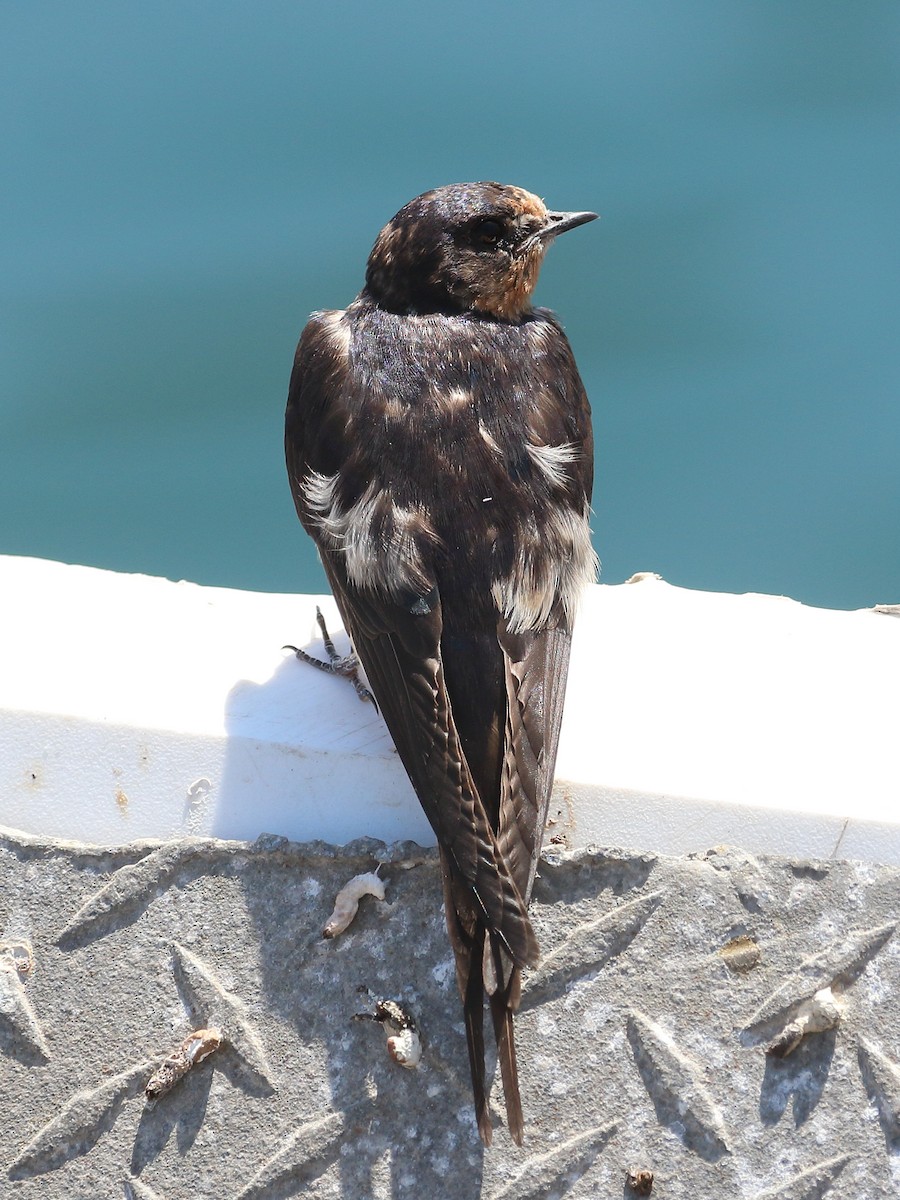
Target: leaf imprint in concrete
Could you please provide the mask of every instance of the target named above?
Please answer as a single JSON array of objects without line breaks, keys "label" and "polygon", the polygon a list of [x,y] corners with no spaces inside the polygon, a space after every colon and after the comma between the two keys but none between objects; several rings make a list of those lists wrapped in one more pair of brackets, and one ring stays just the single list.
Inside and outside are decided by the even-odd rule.
[{"label": "leaf imprint in concrete", "polygon": [[900,1136],[900,1065],[890,1059],[869,1039],[858,1037],[858,1057],[863,1079],[870,1101],[875,1104],[889,1149],[893,1149]]},{"label": "leaf imprint in concrete", "polygon": [[10,1167],[9,1174],[12,1179],[20,1179],[54,1170],[71,1159],[87,1153],[103,1135],[112,1128],[124,1102],[142,1091],[148,1077],[157,1064],[157,1060],[147,1060],[131,1067],[94,1088],[77,1092],[62,1109],[20,1152]]},{"label": "leaf imprint in concrete", "polygon": [[773,993],[761,1005],[746,1024],[743,1031],[745,1035],[777,1019],[825,988],[831,988],[838,993],[847,989],[859,976],[868,964],[889,940],[896,928],[897,921],[871,929],[851,931],[842,938],[834,941],[824,950],[804,960],[793,974]]},{"label": "leaf imprint in concrete", "polygon": [[0,1048],[8,1050],[14,1057],[35,1062],[47,1061],[51,1056],[41,1028],[25,990],[14,957],[9,953],[0,951]]},{"label": "leaf imprint in concrete", "polygon": [[112,929],[142,901],[152,896],[155,891],[169,886],[178,870],[188,861],[208,855],[213,844],[210,840],[199,840],[165,843],[135,863],[120,867],[111,877],[78,911],[56,939],[62,949],[73,948],[92,937],[102,936]]},{"label": "leaf imprint in concrete", "polygon": [[822,1200],[831,1191],[831,1186],[851,1159],[851,1155],[843,1155],[822,1162],[793,1177],[785,1183],[760,1193],[756,1196],[754,1200]]},{"label": "leaf imprint in concrete", "polygon": [[564,1192],[587,1171],[617,1129],[615,1122],[592,1128],[569,1139],[544,1153],[530,1156],[516,1173],[490,1195],[490,1200],[541,1200],[560,1184],[565,1183]]},{"label": "leaf imprint in concrete", "polygon": [[[270,1197],[289,1195],[323,1172],[338,1156],[344,1133],[344,1122],[341,1114],[334,1113],[322,1118],[304,1123],[288,1136],[279,1149],[263,1165],[254,1177],[239,1193],[235,1200],[265,1200]],[[284,1190],[287,1184],[297,1185],[289,1192]]]},{"label": "leaf imprint in concrete", "polygon": [[163,1200],[159,1193],[155,1191],[137,1177],[130,1177],[124,1180],[124,1188],[125,1200]]},{"label": "leaf imprint in concrete", "polygon": [[664,892],[659,890],[620,905],[596,919],[584,922],[559,945],[544,957],[539,967],[528,980],[522,1001],[522,1009],[526,1010],[538,1002],[561,995],[569,982],[596,971],[628,947],[663,900]]},{"label": "leaf imprint in concrete", "polygon": [[269,1066],[261,1038],[249,1021],[244,1003],[225,988],[206,964],[178,943],[173,943],[173,956],[176,981],[188,1007],[198,1024],[220,1026],[232,1049],[252,1073],[270,1090],[274,1090]]},{"label": "leaf imprint in concrete", "polygon": [[715,1161],[730,1150],[722,1116],[703,1084],[700,1069],[680,1050],[667,1032],[640,1012],[632,1009],[627,1018],[627,1033],[642,1080],[654,1105],[659,1121],[668,1126],[682,1139],[685,1145],[707,1161]]}]

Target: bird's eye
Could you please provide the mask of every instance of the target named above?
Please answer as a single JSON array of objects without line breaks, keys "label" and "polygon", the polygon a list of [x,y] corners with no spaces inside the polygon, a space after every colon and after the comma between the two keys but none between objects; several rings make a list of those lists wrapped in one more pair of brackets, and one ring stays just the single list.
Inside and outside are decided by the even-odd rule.
[{"label": "bird's eye", "polygon": [[475,228],[475,240],[482,245],[487,246],[494,246],[499,242],[504,233],[504,228],[501,222],[493,219],[486,219],[479,222]]}]

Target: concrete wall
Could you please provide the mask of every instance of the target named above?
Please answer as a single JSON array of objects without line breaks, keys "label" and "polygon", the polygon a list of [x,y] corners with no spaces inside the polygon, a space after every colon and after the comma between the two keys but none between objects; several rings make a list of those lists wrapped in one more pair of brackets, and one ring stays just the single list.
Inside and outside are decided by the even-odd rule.
[{"label": "concrete wall", "polygon": [[[340,843],[362,836],[434,842],[380,718],[343,680],[326,677],[280,648],[289,642],[321,652],[314,610],[320,604],[341,649],[348,647],[331,597],[247,593],[31,559],[0,557],[0,824],[34,834],[113,845],[139,838],[164,839],[188,834],[251,839],[264,832]],[[676,854],[728,842],[756,852],[900,862],[900,686],[900,620],[890,611],[842,612],[812,609],[782,597],[688,592],[646,574],[625,585],[594,587],[585,600],[577,628],[549,838],[573,848],[596,842]]]}]

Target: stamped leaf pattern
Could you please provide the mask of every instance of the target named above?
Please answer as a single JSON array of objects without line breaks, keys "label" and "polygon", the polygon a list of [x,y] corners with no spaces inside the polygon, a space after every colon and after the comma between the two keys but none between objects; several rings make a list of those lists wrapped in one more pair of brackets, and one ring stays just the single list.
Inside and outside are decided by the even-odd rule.
[{"label": "stamped leaf pattern", "polygon": [[176,979],[198,1023],[220,1025],[229,1044],[252,1074],[269,1088],[273,1087],[270,1069],[261,1039],[248,1020],[245,1006],[239,997],[228,991],[204,962],[178,943],[172,945]]},{"label": "stamped leaf pattern", "polygon": [[[9,1190],[56,1200],[110,1194],[138,1200],[205,1194],[267,1200],[339,1190],[346,1196],[443,1196],[448,1176],[461,1200],[535,1200],[566,1195],[629,1195],[628,1170],[650,1191],[751,1200],[827,1200],[894,1194],[900,1126],[900,1076],[895,1033],[900,947],[893,935],[900,893],[900,870],[868,864],[792,862],[761,856],[748,867],[745,853],[722,848],[707,856],[651,860],[643,856],[593,850],[566,853],[544,869],[534,904],[547,958],[525,983],[519,1053],[534,1114],[523,1152],[502,1136],[488,1156],[478,1147],[471,1123],[471,1092],[440,913],[437,857],[414,847],[296,845],[269,836],[251,844],[193,840],[158,848],[141,842],[114,851],[17,840],[0,832],[0,936],[28,937],[28,948],[0,974],[0,1129]],[[366,1046],[352,1023],[363,987],[414,997],[427,1033],[421,1071],[403,1072]],[[391,871],[391,928],[359,928],[351,939],[321,942],[323,903],[352,874],[382,860],[415,869]],[[733,1034],[750,1012],[768,1025],[750,1044],[771,1040],[777,1026],[796,1050],[784,1062],[749,1052]],[[220,1049],[169,1091],[197,1044],[220,1045]],[[99,1030],[108,1032],[95,1068],[87,1066]],[[167,1054],[170,1061],[151,1086],[152,1106],[141,1095]],[[48,1094],[62,1097],[63,1110],[46,1108]]]},{"label": "stamped leaf pattern", "polygon": [[824,1200],[834,1182],[851,1160],[851,1155],[841,1155],[825,1161],[810,1168],[793,1177],[783,1184],[758,1194],[753,1200]]},{"label": "stamped leaf pattern", "polygon": [[849,987],[859,976],[868,964],[890,939],[896,928],[897,921],[871,929],[852,931],[802,962],[795,972],[773,993],[764,1001],[746,1024],[745,1033],[775,1021],[825,988],[842,991]]},{"label": "stamped leaf pattern", "polygon": [[284,1184],[295,1184],[297,1189],[323,1171],[339,1154],[344,1132],[344,1122],[341,1114],[333,1113],[322,1118],[304,1123],[286,1138],[277,1151],[265,1161],[257,1173],[239,1193],[235,1200],[265,1200],[276,1195],[284,1196]]},{"label": "stamped leaf pattern", "polygon": [[10,1166],[10,1178],[20,1179],[54,1170],[73,1158],[87,1153],[105,1133],[111,1129],[125,1101],[139,1093],[156,1065],[156,1060],[148,1060],[132,1066],[95,1087],[77,1092],[54,1118],[41,1129],[19,1154]]},{"label": "stamped leaf pattern", "polygon": [[0,953],[0,1048],[7,1044],[11,1053],[38,1060],[49,1061],[50,1051],[41,1027],[27,994],[12,956],[5,953]]},{"label": "stamped leaf pattern", "polygon": [[490,1200],[542,1200],[565,1182],[565,1190],[587,1171],[617,1129],[615,1122],[594,1127],[562,1142],[545,1153],[530,1155],[520,1169],[491,1194]]},{"label": "stamped leaf pattern", "polygon": [[124,1181],[124,1192],[125,1200],[163,1200],[163,1197],[156,1191],[151,1188],[139,1178],[131,1176]]},{"label": "stamped leaf pattern", "polygon": [[618,906],[598,918],[583,923],[557,947],[546,954],[537,970],[529,977],[522,1003],[523,1010],[561,993],[569,982],[598,970],[613,957],[623,952],[640,932],[651,915],[664,899],[664,891],[655,891]]},{"label": "stamped leaf pattern", "polygon": [[104,932],[106,922],[113,913],[126,913],[157,890],[168,885],[177,871],[190,861],[203,856],[212,847],[209,840],[167,842],[134,863],[120,867],[98,891],[86,901],[67,924],[57,938],[58,943],[63,949],[71,948],[92,935]]},{"label": "stamped leaf pattern", "polygon": [[699,1069],[678,1047],[667,1032],[640,1012],[632,1010],[627,1019],[627,1032],[641,1077],[661,1121],[671,1127],[683,1130],[684,1144],[708,1161],[714,1161],[730,1150],[721,1113],[704,1087]]},{"label": "stamped leaf pattern", "polygon": [[890,1146],[900,1140],[900,1065],[890,1059],[870,1040],[861,1036],[858,1040],[858,1057],[864,1083],[870,1098],[876,1107],[886,1140]]}]

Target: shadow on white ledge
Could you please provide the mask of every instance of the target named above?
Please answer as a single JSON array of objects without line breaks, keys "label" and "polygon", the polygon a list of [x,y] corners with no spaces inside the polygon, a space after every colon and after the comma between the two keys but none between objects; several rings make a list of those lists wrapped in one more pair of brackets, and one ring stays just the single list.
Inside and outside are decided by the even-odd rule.
[{"label": "shadow on white ledge", "polygon": [[[203,835],[251,839],[263,832],[341,843],[363,835],[431,844],[434,840],[379,717],[343,680],[326,677],[280,648],[284,642],[319,650],[314,609],[320,604],[333,631],[341,626],[332,598],[250,593],[0,555],[0,824],[34,834],[112,845],[135,839]],[[722,844],[798,857],[844,857],[900,864],[900,621],[888,612],[820,610],[780,597],[693,592],[645,575],[629,584],[591,588],[578,618],[550,835],[573,847],[594,843],[678,854]]]}]

